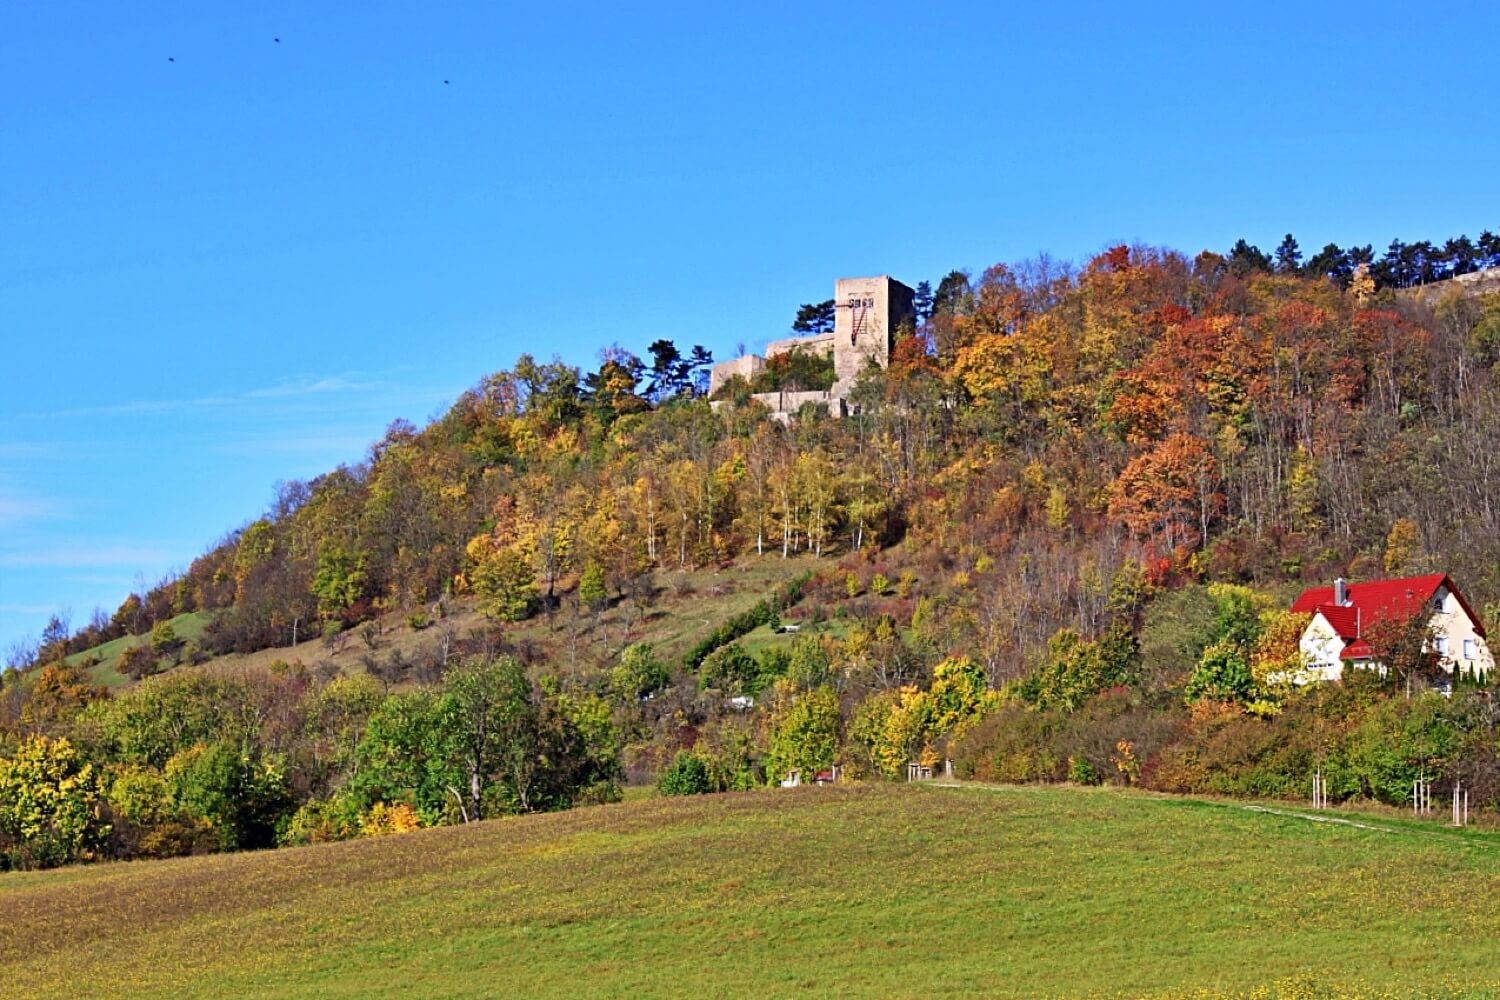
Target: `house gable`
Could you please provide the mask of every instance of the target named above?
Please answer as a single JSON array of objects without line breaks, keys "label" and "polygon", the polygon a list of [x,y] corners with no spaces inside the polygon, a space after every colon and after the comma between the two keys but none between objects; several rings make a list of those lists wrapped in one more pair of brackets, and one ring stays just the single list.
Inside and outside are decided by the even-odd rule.
[{"label": "house gable", "polygon": [[1449,672],[1487,673],[1494,665],[1486,640],[1484,626],[1447,574],[1439,574],[1347,584],[1340,580],[1332,587],[1308,588],[1295,601],[1290,610],[1313,615],[1299,644],[1304,656],[1320,676],[1330,679],[1341,675],[1343,662],[1382,670],[1377,651],[1365,640],[1371,628],[1390,623],[1403,623],[1426,615],[1439,663]]}]

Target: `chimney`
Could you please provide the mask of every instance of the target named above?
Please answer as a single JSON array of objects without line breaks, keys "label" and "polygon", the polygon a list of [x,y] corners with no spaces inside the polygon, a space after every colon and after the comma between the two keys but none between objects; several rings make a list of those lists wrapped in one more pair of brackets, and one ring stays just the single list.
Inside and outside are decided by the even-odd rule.
[{"label": "chimney", "polygon": [[1348,597],[1348,593],[1346,579],[1339,577],[1334,580],[1334,604],[1337,606],[1346,606],[1350,603]]}]

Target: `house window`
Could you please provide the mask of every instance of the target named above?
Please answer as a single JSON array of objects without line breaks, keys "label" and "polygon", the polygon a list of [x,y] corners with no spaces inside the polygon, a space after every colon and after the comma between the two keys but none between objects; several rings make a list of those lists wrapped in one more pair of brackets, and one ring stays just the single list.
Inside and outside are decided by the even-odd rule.
[{"label": "house window", "polygon": [[1440,656],[1445,656],[1447,651],[1447,641],[1445,636],[1436,636],[1434,639],[1434,646],[1436,653]]},{"label": "house window", "polygon": [[1432,612],[1441,612],[1443,609],[1443,598],[1441,595],[1433,596],[1432,603]]},{"label": "house window", "polygon": [[1475,660],[1475,640],[1466,638],[1463,642],[1463,656],[1465,660]]}]

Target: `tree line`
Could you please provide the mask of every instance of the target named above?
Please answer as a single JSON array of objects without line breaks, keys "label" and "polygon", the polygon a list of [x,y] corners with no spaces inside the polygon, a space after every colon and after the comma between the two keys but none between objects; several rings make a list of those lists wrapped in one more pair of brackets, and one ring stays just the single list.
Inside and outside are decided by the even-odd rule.
[{"label": "tree line", "polygon": [[1427,240],[1410,243],[1394,238],[1378,258],[1371,244],[1346,248],[1330,242],[1306,260],[1296,238],[1288,232],[1271,255],[1242,239],[1238,240],[1226,256],[1230,265],[1242,272],[1255,271],[1335,280],[1347,288],[1359,268],[1365,268],[1378,287],[1408,288],[1470,274],[1500,265],[1500,235],[1484,229],[1476,240],[1464,235],[1439,242]]}]

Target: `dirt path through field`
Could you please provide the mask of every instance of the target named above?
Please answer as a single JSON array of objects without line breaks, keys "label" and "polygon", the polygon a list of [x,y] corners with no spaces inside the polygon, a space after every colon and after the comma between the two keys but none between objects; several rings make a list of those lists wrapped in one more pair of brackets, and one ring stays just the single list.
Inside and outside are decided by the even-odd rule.
[{"label": "dirt path through field", "polygon": [[[1304,812],[1261,805],[1165,795],[1150,795],[1153,800],[1169,802],[1179,801],[1302,820],[1313,823],[1335,824],[1363,830],[1395,835],[1408,834],[1473,843],[1486,843],[1486,841],[1464,836],[1456,829],[1416,829],[1409,827],[1391,827],[1337,816]],[[933,788],[964,789],[1001,792],[1006,786],[950,781],[935,781],[930,783]]]}]

